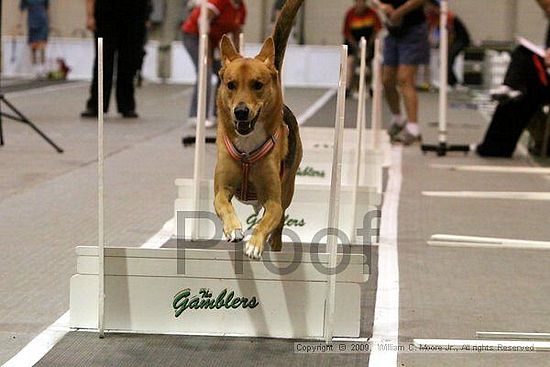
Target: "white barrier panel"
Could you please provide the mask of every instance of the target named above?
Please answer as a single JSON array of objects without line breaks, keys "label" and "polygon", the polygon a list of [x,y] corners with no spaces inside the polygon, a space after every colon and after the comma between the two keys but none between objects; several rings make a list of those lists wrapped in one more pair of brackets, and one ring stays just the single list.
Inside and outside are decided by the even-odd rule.
[{"label": "white barrier panel", "polygon": [[[338,84],[339,54],[339,47],[333,46],[311,46],[289,45],[285,55],[284,85],[292,87],[333,87]],[[68,38],[53,38],[48,41],[47,59],[53,61],[58,57],[64,58],[71,69],[69,80],[90,80],[94,61],[94,39]],[[2,76],[7,77],[33,77],[29,48],[26,42],[26,37],[16,37],[6,36],[2,38],[3,54],[3,69]],[[191,59],[181,41],[174,41],[172,45],[172,74],[169,80],[172,83],[194,84],[196,79],[195,70]],[[158,81],[158,41],[149,41],[146,46],[147,54],[144,60],[143,75],[147,80]],[[253,56],[261,49],[261,44],[246,44],[246,56]]]},{"label": "white barrier panel", "polygon": [[[283,85],[293,87],[333,87],[338,85],[338,73],[340,60],[339,53],[341,48],[334,46],[311,46],[289,45],[285,53],[285,63],[283,73]],[[185,48],[181,42],[172,42],[172,75],[170,79],[170,83],[181,83],[190,84],[194,83],[196,79],[195,70],[191,60]],[[245,48],[245,55],[248,57],[253,57],[258,54],[261,48],[261,44],[251,43],[246,43]]]},{"label": "white barrier panel", "polygon": [[[71,69],[68,75],[68,80],[90,80],[92,75],[94,59],[94,40],[90,38],[88,39],[76,38],[59,38],[53,37],[49,39],[46,54],[47,61],[50,68],[55,67],[54,63],[56,58],[63,58]],[[3,53],[2,56],[2,64],[3,68],[2,73],[2,77],[34,77],[31,63],[30,53],[26,37],[16,37],[6,36],[2,38]],[[142,73],[145,79],[155,81],[159,80],[157,71],[158,59],[158,41],[149,41],[145,47],[147,54],[144,60]]]},{"label": "white barrier panel", "polygon": [[[321,253],[316,259],[306,250],[299,261],[295,261],[293,252],[285,251],[278,253],[264,252],[264,257],[272,260],[251,261],[243,255],[242,247],[229,250],[114,248],[105,248],[105,329],[112,331],[121,331],[199,335],[313,339],[323,339],[326,276],[318,267],[328,268],[328,253]],[[336,296],[335,337],[358,337],[360,333],[361,293],[360,284],[369,280],[364,254],[350,254],[344,260],[349,264],[337,275]],[[82,329],[97,329],[98,247],[77,247],[77,274],[71,278],[70,306],[70,327]],[[275,269],[294,265],[295,270],[283,275]],[[339,264],[343,262],[341,254],[338,259]]]},{"label": "white barrier panel", "polygon": [[[321,184],[330,185],[332,145],[316,143],[306,149],[304,145],[303,158],[296,177],[296,183],[301,184]],[[359,178],[359,186],[363,186],[375,188],[376,192],[382,193],[383,177],[383,156],[382,152],[365,149],[362,149],[362,154]],[[355,171],[355,149],[343,148],[342,184],[351,186],[354,185]]]},{"label": "white barrier panel", "polygon": [[[302,243],[311,243],[319,231],[326,228],[328,219],[328,208],[330,187],[326,185],[297,184],[292,203],[286,212],[285,227],[296,233]],[[358,187],[356,223],[358,228],[351,228],[352,224],[351,212],[352,208],[352,187],[343,185],[341,195],[339,229],[350,238],[352,232],[363,228],[365,216],[369,219],[368,213],[378,210],[381,204],[382,195],[373,188],[369,187]],[[192,197],[193,179],[176,179],[176,185],[178,189],[178,198],[175,202],[175,209],[176,219],[178,211],[189,213],[194,211]],[[261,214],[256,214],[251,206],[242,204],[237,200],[233,200],[233,205],[243,226],[243,230],[251,229],[261,218]],[[214,191],[213,180],[202,180],[200,210],[208,212],[215,213],[213,205],[214,199]],[[220,228],[221,224],[216,217],[215,223],[211,220],[201,220],[198,239],[211,239],[216,238],[216,228]],[[175,233],[176,237],[190,239],[190,220],[184,227],[180,222],[176,227],[182,233]],[[379,227],[378,219],[374,219],[369,225],[373,225],[373,231]],[[319,243],[326,243],[326,237],[319,239]],[[369,243],[368,239],[362,238],[362,243]],[[372,238],[376,240],[376,235]]]},{"label": "white barrier panel", "polygon": [[[316,148],[320,146],[331,148],[334,133],[334,129],[330,127],[300,127],[300,134],[304,151]],[[388,168],[391,163],[391,143],[386,130],[380,130],[374,134],[372,129],[368,129],[362,133],[363,142],[361,146],[369,152],[373,152],[374,140],[378,138],[379,149],[377,154],[382,154],[383,166]],[[344,155],[346,151],[355,151],[356,141],[356,133],[355,129],[344,129]],[[356,158],[349,162],[352,165]],[[302,164],[308,163],[303,161]],[[345,160],[344,164],[348,163]]]}]

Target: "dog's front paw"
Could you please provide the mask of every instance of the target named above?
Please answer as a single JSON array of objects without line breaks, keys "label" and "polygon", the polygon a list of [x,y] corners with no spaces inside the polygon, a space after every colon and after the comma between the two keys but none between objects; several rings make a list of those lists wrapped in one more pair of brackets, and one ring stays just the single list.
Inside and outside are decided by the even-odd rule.
[{"label": "dog's front paw", "polygon": [[246,244],[244,251],[247,256],[252,259],[257,259],[255,260],[261,259],[262,254],[264,245],[262,240],[261,240],[256,236],[253,235],[250,239]]},{"label": "dog's front paw", "polygon": [[231,231],[225,233],[227,241],[235,243],[240,242],[243,240],[244,236],[242,229],[238,228]]}]

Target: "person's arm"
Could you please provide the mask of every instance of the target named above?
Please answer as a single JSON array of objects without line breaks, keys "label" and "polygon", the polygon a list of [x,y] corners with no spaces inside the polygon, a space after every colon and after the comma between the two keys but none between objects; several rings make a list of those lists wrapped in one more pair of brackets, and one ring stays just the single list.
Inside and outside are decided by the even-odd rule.
[{"label": "person's arm", "polygon": [[381,11],[388,15],[395,10],[393,6],[390,4],[383,3],[379,0],[370,0],[369,3],[369,5],[376,9],[376,10]]},{"label": "person's arm", "polygon": [[402,5],[389,14],[390,18],[391,21],[395,23],[401,21],[404,16],[414,10],[424,5],[425,0],[409,0]]},{"label": "person's arm", "polygon": [[96,29],[95,10],[95,0],[86,0],[86,28],[94,33]]},{"label": "person's arm", "polygon": [[546,66],[550,68],[550,48],[548,48],[546,52],[545,58],[544,59]]}]

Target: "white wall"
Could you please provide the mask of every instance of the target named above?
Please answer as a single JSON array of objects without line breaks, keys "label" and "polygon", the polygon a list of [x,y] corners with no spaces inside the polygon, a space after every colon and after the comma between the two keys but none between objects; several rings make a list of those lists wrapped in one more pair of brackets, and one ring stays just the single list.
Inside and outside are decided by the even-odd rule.
[{"label": "white wall", "polygon": [[539,44],[544,44],[547,29],[548,21],[534,0],[530,1],[522,0],[518,0],[518,12],[517,33],[522,36],[527,38]]},{"label": "white wall", "polygon": [[347,9],[355,2],[351,0],[306,0],[305,7],[305,35],[308,43],[326,45],[332,45],[341,44],[343,40],[342,30],[344,17]]},{"label": "white wall", "polygon": [[[455,12],[465,23],[471,34],[474,41],[478,42],[482,40],[491,40],[502,41],[511,39],[510,29],[513,28],[514,18],[510,19],[509,8],[510,0],[455,0],[449,2],[451,11]],[[519,0],[522,1],[535,1],[533,0]]]}]

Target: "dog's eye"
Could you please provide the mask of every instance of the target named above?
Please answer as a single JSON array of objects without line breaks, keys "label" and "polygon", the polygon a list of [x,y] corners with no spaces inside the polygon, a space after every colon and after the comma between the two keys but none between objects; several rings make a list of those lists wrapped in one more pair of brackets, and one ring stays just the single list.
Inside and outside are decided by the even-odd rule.
[{"label": "dog's eye", "polygon": [[235,90],[237,86],[236,87],[236,83],[231,81],[232,82],[228,82],[227,84],[227,88],[230,90]]},{"label": "dog's eye", "polygon": [[253,89],[257,91],[261,90],[263,88],[264,84],[258,81],[255,81],[252,86]]}]

